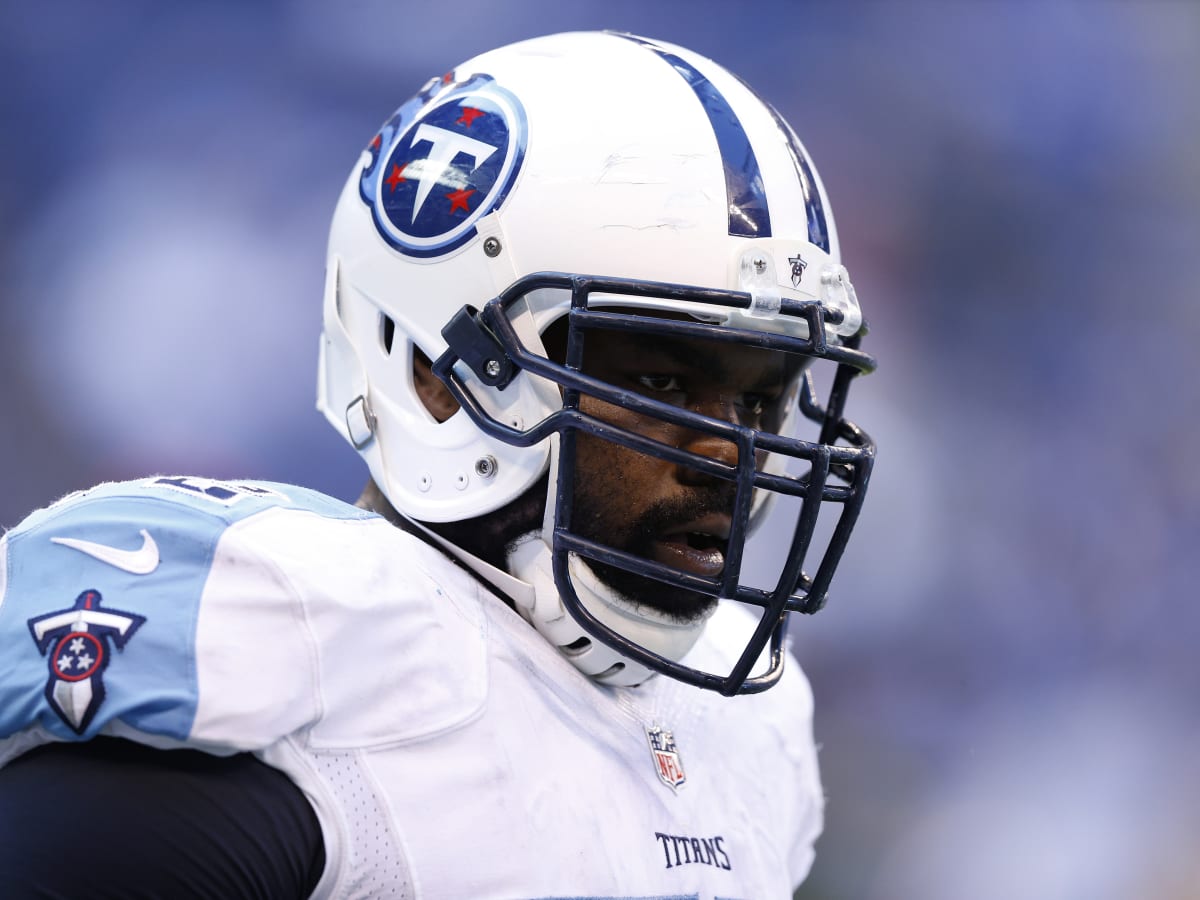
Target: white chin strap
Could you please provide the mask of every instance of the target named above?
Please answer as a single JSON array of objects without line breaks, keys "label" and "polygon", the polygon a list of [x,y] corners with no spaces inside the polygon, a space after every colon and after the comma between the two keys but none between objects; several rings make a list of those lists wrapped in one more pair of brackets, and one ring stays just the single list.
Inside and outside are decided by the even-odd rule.
[{"label": "white chin strap", "polygon": [[[508,558],[509,568],[518,579],[532,585],[533,605],[517,610],[544,637],[556,647],[581,671],[598,682],[629,687],[642,683],[655,675],[655,671],[592,638],[566,610],[553,577],[551,549],[541,535],[530,534],[516,544]],[[567,566],[580,603],[601,623],[638,644],[668,659],[678,661],[692,648],[703,632],[708,616],[686,623],[670,620],[654,611],[635,607],[602,583],[583,560],[572,553]]]},{"label": "white chin strap", "polygon": [[[509,552],[505,572],[466,552],[415,520],[408,519],[422,532],[486,581],[514,601],[518,613],[582,672],[597,682],[617,686],[636,686],[657,675],[655,671],[591,637],[565,608],[554,579],[551,547],[558,466],[558,440],[552,437],[546,510],[543,528],[519,538]],[[713,610],[690,622],[681,622],[644,606],[635,605],[604,584],[582,558],[572,553],[567,566],[580,603],[600,622],[617,633],[663,657],[678,663],[698,641]]]},{"label": "white chin strap", "polygon": [[[482,578],[514,601],[517,612],[584,674],[601,683],[618,686],[636,686],[658,673],[592,638],[566,610],[554,581],[551,550],[538,532],[530,533],[518,541],[508,558],[509,572],[502,571],[457,547],[417,521],[409,520],[413,525]],[[603,585],[584,561],[572,554],[568,567],[580,601],[601,623],[662,656],[678,662],[690,650],[702,633],[708,616],[687,624],[671,621],[650,611],[640,612]]]},{"label": "white chin strap", "polygon": [[[517,541],[508,558],[509,571],[503,571],[460,548],[410,517],[413,525],[484,580],[515,602],[517,612],[585,675],[603,684],[633,687],[659,674],[591,637],[566,609],[555,582],[551,549],[539,532],[531,532]],[[694,622],[679,623],[651,610],[640,610],[602,583],[589,566],[572,552],[568,566],[576,594],[586,609],[612,630],[666,658],[678,662],[699,641],[711,612]]]},{"label": "white chin strap", "polygon": [[[510,573],[530,588],[517,600],[519,613],[582,672],[598,682],[620,686],[632,686],[643,683],[658,673],[591,637],[565,608],[553,576],[552,540],[558,470],[559,440],[552,436],[546,508],[542,531],[523,536],[510,550],[506,564]],[[602,582],[584,560],[571,553],[568,564],[568,571],[578,599],[588,612],[608,628],[657,654],[673,661],[680,661],[695,644],[704,630],[709,614],[686,623],[671,619],[654,610],[633,605]],[[525,598],[533,601],[525,606]]]}]

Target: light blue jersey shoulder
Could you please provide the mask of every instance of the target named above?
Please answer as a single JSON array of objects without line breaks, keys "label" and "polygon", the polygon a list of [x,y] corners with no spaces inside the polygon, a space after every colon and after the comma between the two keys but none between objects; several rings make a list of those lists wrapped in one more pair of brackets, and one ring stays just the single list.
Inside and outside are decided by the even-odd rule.
[{"label": "light blue jersey shoulder", "polygon": [[189,732],[198,701],[195,653],[195,632],[201,596],[220,536],[233,524],[274,509],[302,510],[330,519],[362,519],[375,515],[303,487],[258,481],[225,482],[195,477],[163,477],[103,485],[69,496],[29,516],[0,541],[0,741],[37,725],[59,739],[89,738],[115,718],[140,731],[183,741]]}]

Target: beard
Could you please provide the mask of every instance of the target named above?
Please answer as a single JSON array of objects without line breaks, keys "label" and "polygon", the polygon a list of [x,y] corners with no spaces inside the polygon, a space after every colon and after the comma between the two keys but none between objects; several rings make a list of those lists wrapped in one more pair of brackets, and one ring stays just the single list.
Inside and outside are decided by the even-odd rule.
[{"label": "beard", "polygon": [[[656,501],[631,519],[615,524],[607,510],[612,504],[611,496],[603,500],[576,487],[571,528],[579,536],[653,562],[655,545],[665,535],[681,526],[711,514],[729,515],[733,511],[736,486],[726,481],[712,487],[693,491],[683,496]],[[586,563],[600,580],[635,608],[647,607],[683,625],[709,617],[717,603],[717,596],[660,581],[613,564],[586,559]],[[727,551],[727,542],[721,542],[722,552]]]},{"label": "beard", "polygon": [[[576,535],[645,560],[654,560],[654,544],[674,528],[711,514],[729,515],[733,509],[737,486],[723,481],[706,488],[691,489],[685,495],[657,501],[631,518],[621,518],[613,508],[612,491],[601,488],[587,490],[576,480],[570,528]],[[544,475],[521,496],[500,509],[480,517],[456,522],[424,524],[446,539],[495,567],[507,570],[507,560],[515,545],[529,534],[540,531],[547,500],[548,475]],[[619,566],[588,559],[582,559],[595,575],[631,607],[649,609],[683,625],[707,618],[716,606],[717,597],[629,571]]]}]

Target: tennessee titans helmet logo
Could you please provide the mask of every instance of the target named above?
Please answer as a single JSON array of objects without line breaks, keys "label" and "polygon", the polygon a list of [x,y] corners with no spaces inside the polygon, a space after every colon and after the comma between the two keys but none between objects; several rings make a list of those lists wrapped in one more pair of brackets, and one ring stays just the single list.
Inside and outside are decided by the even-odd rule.
[{"label": "tennessee titans helmet logo", "polygon": [[476,235],[475,222],[501,205],[522,166],[528,129],[524,111],[518,99],[485,75],[475,75],[460,84],[448,77],[433,80],[389,119],[367,148],[370,158],[360,175],[360,196],[370,208],[379,233],[394,248],[407,255],[421,257],[439,256],[460,246]]},{"label": "tennessee titans helmet logo", "polygon": [[76,599],[72,608],[54,612],[28,620],[28,626],[40,652],[48,657],[50,675],[44,693],[51,707],[63,721],[77,733],[82,734],[95,716],[106,695],[102,676],[109,663],[108,640],[121,650],[145,620],[144,616],[100,607],[101,595],[96,590],[85,590]]}]

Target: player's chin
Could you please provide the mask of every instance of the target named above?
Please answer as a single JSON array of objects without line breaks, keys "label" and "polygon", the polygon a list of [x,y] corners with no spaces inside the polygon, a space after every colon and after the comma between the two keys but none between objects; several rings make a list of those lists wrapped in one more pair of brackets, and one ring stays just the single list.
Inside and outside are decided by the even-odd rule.
[{"label": "player's chin", "polygon": [[682,624],[689,624],[709,618],[718,603],[714,597],[668,584],[599,562],[590,562],[591,566],[598,577],[625,601],[636,608],[643,608],[665,616],[669,620]]}]

